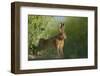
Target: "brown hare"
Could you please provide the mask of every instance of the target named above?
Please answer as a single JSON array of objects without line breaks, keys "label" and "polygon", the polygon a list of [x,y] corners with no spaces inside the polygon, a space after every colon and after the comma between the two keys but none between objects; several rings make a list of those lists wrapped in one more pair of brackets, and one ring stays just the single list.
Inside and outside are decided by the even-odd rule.
[{"label": "brown hare", "polygon": [[56,35],[50,38],[46,39],[42,38],[39,40],[38,47],[42,50],[49,48],[47,47],[54,48],[55,48],[57,52],[58,57],[64,57],[64,50],[63,52],[64,44],[64,40],[66,39],[66,35],[64,31],[64,24],[62,23],[60,23],[59,29],[59,33]]}]

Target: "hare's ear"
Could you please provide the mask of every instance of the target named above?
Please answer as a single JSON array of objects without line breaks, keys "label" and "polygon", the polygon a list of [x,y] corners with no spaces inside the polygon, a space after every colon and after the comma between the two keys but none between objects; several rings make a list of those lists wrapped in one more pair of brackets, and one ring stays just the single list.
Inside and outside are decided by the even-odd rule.
[{"label": "hare's ear", "polygon": [[63,22],[61,27],[64,28],[64,24]]},{"label": "hare's ear", "polygon": [[62,23],[60,23],[59,28],[59,32],[61,32]]},{"label": "hare's ear", "polygon": [[63,26],[64,28],[64,23],[62,24]]},{"label": "hare's ear", "polygon": [[64,23],[60,23],[59,30],[59,32],[63,32],[64,30]]}]

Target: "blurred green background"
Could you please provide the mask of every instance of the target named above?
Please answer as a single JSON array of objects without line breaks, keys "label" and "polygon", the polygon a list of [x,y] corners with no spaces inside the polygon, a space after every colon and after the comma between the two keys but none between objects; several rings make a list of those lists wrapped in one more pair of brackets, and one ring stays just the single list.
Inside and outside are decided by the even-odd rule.
[{"label": "blurred green background", "polygon": [[[31,59],[39,59],[37,58],[39,57],[35,57],[32,53],[34,53],[35,50],[36,52],[39,47],[37,49],[38,43],[40,38],[44,38],[47,39],[54,36],[58,33],[59,33],[58,30],[59,25],[61,22],[64,23],[65,26],[64,27],[65,32],[67,36],[67,39],[65,40],[64,49],[64,58],[67,59],[83,58],[87,58],[88,56],[88,40],[87,42],[88,38],[88,18],[86,17],[82,17],[66,16],[50,16],[34,15],[28,15],[28,52],[29,58],[28,56],[29,61]],[[48,48],[48,51],[42,51],[42,55],[39,58],[44,59],[53,59],[55,58],[57,54],[55,53],[57,52]]]}]

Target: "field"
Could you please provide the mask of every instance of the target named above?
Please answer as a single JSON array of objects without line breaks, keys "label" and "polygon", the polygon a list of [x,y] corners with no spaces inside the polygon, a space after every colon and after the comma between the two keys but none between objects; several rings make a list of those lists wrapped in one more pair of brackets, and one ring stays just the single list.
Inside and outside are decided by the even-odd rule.
[{"label": "field", "polygon": [[[88,47],[87,49],[88,45],[88,18],[86,17],[82,17],[66,16],[50,16],[34,15],[28,15],[28,59],[30,60],[34,60],[51,59],[59,59],[61,58],[57,56],[56,50],[50,47],[50,49],[48,46],[46,50],[42,50],[41,52],[40,47],[38,47],[39,41],[41,38],[48,39],[55,36],[55,35],[60,32],[58,32],[58,28],[60,23],[64,23],[64,30],[67,36],[67,39],[65,39],[64,48],[63,47],[64,51],[64,58],[62,59],[70,59],[83,58],[87,58],[88,56]],[[40,53],[40,55],[36,55],[36,53]]]}]

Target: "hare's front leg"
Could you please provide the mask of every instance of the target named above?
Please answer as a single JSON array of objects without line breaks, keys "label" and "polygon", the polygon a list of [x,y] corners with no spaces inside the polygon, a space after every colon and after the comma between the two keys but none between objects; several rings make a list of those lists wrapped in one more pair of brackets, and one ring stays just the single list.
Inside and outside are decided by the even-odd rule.
[{"label": "hare's front leg", "polygon": [[60,48],[60,56],[63,57],[64,57],[64,53],[63,48]]},{"label": "hare's front leg", "polygon": [[57,49],[57,53],[60,58],[60,51],[61,50]]},{"label": "hare's front leg", "polygon": [[60,52],[60,56],[63,57],[64,57],[64,49],[63,51],[64,45],[64,41],[62,40],[60,44],[60,48],[59,46]]},{"label": "hare's front leg", "polygon": [[64,56],[63,51],[63,45],[62,47],[59,43],[59,45],[57,45],[57,53],[59,57],[63,57]]},{"label": "hare's front leg", "polygon": [[57,53],[57,54],[60,58],[60,51],[59,46],[56,47]]}]

